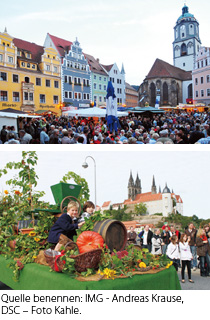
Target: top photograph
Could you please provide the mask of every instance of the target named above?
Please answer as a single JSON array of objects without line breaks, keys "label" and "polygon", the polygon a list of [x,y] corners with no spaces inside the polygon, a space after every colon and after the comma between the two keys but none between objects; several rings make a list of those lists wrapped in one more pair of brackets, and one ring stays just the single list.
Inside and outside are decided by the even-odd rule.
[{"label": "top photograph", "polygon": [[205,10],[195,1],[170,1],[170,4],[163,0],[157,1],[152,0],[148,2],[132,0],[128,3],[107,0],[106,3],[90,0],[88,5],[83,0],[78,3],[65,2],[65,6],[58,7],[57,2],[52,1],[51,6],[38,0],[36,8],[25,1],[6,3],[0,14],[0,144],[210,144],[210,70],[209,21],[208,15],[210,4],[205,4]]}]

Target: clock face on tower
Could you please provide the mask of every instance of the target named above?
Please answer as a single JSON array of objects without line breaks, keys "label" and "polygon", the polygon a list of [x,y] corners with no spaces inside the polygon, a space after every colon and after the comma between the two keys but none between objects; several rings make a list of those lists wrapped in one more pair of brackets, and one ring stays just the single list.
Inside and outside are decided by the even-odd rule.
[{"label": "clock face on tower", "polygon": [[180,27],[181,31],[185,31],[185,26],[183,25]]}]

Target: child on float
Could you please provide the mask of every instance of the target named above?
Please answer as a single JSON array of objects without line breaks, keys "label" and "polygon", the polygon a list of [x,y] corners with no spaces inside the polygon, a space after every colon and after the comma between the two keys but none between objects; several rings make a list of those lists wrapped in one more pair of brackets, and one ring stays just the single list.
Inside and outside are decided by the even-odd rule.
[{"label": "child on float", "polygon": [[84,222],[86,217],[88,219],[93,215],[95,208],[95,207],[94,203],[90,201],[86,201],[83,206],[83,212],[80,217],[79,220],[79,222]]},{"label": "child on float", "polygon": [[70,201],[68,204],[67,209],[67,213],[63,213],[57,220],[52,227],[49,233],[48,240],[48,242],[53,244],[57,244],[55,248],[56,251],[59,251],[60,247],[59,240],[61,234],[65,235],[67,237],[72,240],[73,240],[73,236],[76,235],[76,229],[80,228],[85,222],[78,222],[78,213],[79,205],[78,203],[74,201]]},{"label": "child on float", "polygon": [[190,236],[185,235],[187,234],[182,234],[181,237],[179,244],[180,253],[181,265],[181,269],[182,283],[186,282],[185,281],[185,268],[187,265],[188,277],[188,281],[192,283],[194,283],[194,282],[191,278],[191,261],[193,258],[190,248],[189,242],[191,241]]},{"label": "child on float", "polygon": [[171,261],[173,261],[173,264],[177,272],[178,270],[178,268],[180,259],[180,255],[178,241],[178,237],[175,235],[174,234],[171,238],[171,242],[170,243],[167,247],[167,249],[166,254]]}]

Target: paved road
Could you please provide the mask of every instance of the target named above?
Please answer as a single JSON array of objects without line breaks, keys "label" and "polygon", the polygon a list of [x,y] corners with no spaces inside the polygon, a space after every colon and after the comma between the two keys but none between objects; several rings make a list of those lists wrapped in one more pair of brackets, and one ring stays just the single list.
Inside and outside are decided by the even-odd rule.
[{"label": "paved road", "polygon": [[192,275],[191,276],[194,283],[192,283],[188,282],[187,273],[187,269],[185,272],[185,281],[187,282],[183,283],[181,281],[181,269],[179,269],[178,274],[180,281],[182,290],[210,290],[210,277],[201,277],[200,275],[200,271],[198,268],[196,271],[192,271]]}]

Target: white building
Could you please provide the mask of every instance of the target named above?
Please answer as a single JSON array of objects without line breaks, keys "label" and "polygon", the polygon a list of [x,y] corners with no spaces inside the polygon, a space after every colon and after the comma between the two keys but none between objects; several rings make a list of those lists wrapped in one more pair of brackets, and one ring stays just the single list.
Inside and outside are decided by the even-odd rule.
[{"label": "white building", "polygon": [[109,76],[109,80],[112,81],[113,86],[115,90],[115,93],[117,100],[118,105],[122,106],[124,105],[126,100],[125,91],[125,73],[123,64],[122,67],[121,72],[119,69],[116,63],[115,63],[111,65],[102,65],[102,66]]}]

